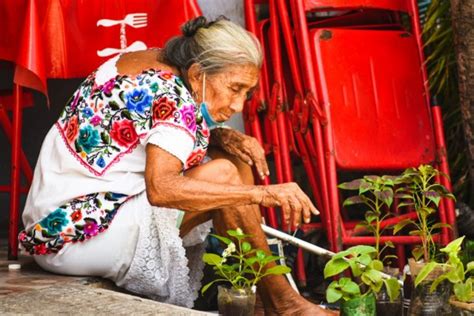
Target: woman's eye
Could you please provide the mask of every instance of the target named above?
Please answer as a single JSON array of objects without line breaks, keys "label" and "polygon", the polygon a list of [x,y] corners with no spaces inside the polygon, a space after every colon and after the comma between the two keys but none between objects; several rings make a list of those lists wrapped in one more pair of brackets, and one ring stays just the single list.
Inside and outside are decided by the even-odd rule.
[{"label": "woman's eye", "polygon": [[229,87],[231,91],[233,91],[235,93],[239,93],[241,89],[237,87]]}]

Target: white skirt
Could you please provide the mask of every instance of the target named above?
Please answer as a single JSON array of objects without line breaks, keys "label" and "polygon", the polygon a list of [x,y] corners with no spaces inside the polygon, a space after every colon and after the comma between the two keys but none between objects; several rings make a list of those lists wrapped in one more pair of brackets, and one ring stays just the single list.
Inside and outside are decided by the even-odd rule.
[{"label": "white skirt", "polygon": [[196,227],[182,239],[179,236],[179,229],[176,224],[180,221],[180,210],[171,209],[151,206],[148,201],[145,192],[130,199],[122,205],[107,231],[81,243],[69,244],[56,254],[34,256],[37,263],[45,270],[58,274],[97,276],[110,279],[118,285],[130,291],[150,298],[159,301],[191,308],[198,295],[204,265],[202,258],[205,248],[204,241],[212,225],[210,221]]}]

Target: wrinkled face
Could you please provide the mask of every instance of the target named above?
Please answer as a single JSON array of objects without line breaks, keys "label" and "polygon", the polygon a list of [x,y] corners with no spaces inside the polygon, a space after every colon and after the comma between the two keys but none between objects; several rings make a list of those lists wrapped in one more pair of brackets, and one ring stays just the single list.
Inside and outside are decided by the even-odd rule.
[{"label": "wrinkled face", "polygon": [[[196,101],[200,102],[205,101],[208,106],[208,110],[213,119],[218,122],[223,122],[229,119],[234,113],[243,111],[244,102],[253,91],[258,83],[259,75],[259,69],[253,65],[243,65],[229,66],[222,71],[214,74],[207,74],[206,76],[200,76],[200,83],[201,87],[196,87],[198,97]],[[202,81],[205,77],[205,96],[203,101],[202,86]]]}]

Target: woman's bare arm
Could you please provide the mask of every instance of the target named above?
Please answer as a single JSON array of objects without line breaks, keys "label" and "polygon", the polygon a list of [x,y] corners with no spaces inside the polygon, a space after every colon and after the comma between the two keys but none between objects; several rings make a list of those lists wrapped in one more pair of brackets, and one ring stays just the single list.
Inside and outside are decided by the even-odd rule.
[{"label": "woman's bare arm", "polygon": [[231,185],[214,183],[202,181],[187,177],[181,175],[182,165],[181,161],[174,156],[157,146],[152,145],[148,145],[146,149],[147,157],[145,176],[148,200],[153,205],[181,209],[191,211],[203,211],[220,208],[233,205],[237,206],[240,205],[259,204],[263,198],[264,191],[262,187],[250,185]]},{"label": "woman's bare arm", "polygon": [[221,184],[198,180],[181,175],[182,165],[179,159],[157,146],[149,144],[146,149],[147,159],[146,163],[145,176],[148,199],[151,205],[180,209],[188,211],[204,211],[232,206],[259,204],[265,206],[281,206],[286,222],[293,218],[294,224],[299,223],[303,217],[306,223],[310,220],[311,214],[320,214],[310,200],[295,183],[288,183],[276,185],[265,186]]}]

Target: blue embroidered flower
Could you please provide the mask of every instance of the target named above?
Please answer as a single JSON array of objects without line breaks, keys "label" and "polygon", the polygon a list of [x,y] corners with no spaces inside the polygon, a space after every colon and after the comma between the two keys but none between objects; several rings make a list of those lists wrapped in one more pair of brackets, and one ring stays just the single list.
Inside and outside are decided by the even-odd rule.
[{"label": "blue embroidered flower", "polygon": [[99,143],[100,139],[98,131],[91,126],[89,125],[79,130],[79,138],[77,139],[78,143],[86,153],[88,153]]},{"label": "blue embroidered flower", "polygon": [[91,110],[93,109],[91,109],[87,107],[88,108],[85,108],[82,112],[84,116],[88,118],[94,115],[94,112]]},{"label": "blue embroidered flower", "polygon": [[148,89],[144,88],[145,89],[137,88],[131,92],[126,94],[126,105],[129,111],[141,113],[144,113],[145,110],[150,107],[152,98],[152,95],[148,94]]},{"label": "blue embroidered flower", "polygon": [[54,235],[60,233],[65,225],[67,225],[69,221],[66,217],[67,213],[63,210],[59,208],[58,208],[43,219],[39,222],[40,225],[47,230],[50,235]]},{"label": "blue embroidered flower", "polygon": [[104,161],[103,157],[101,157],[96,161],[98,162],[96,162],[99,167],[104,168],[106,163],[105,164],[105,159]]}]

